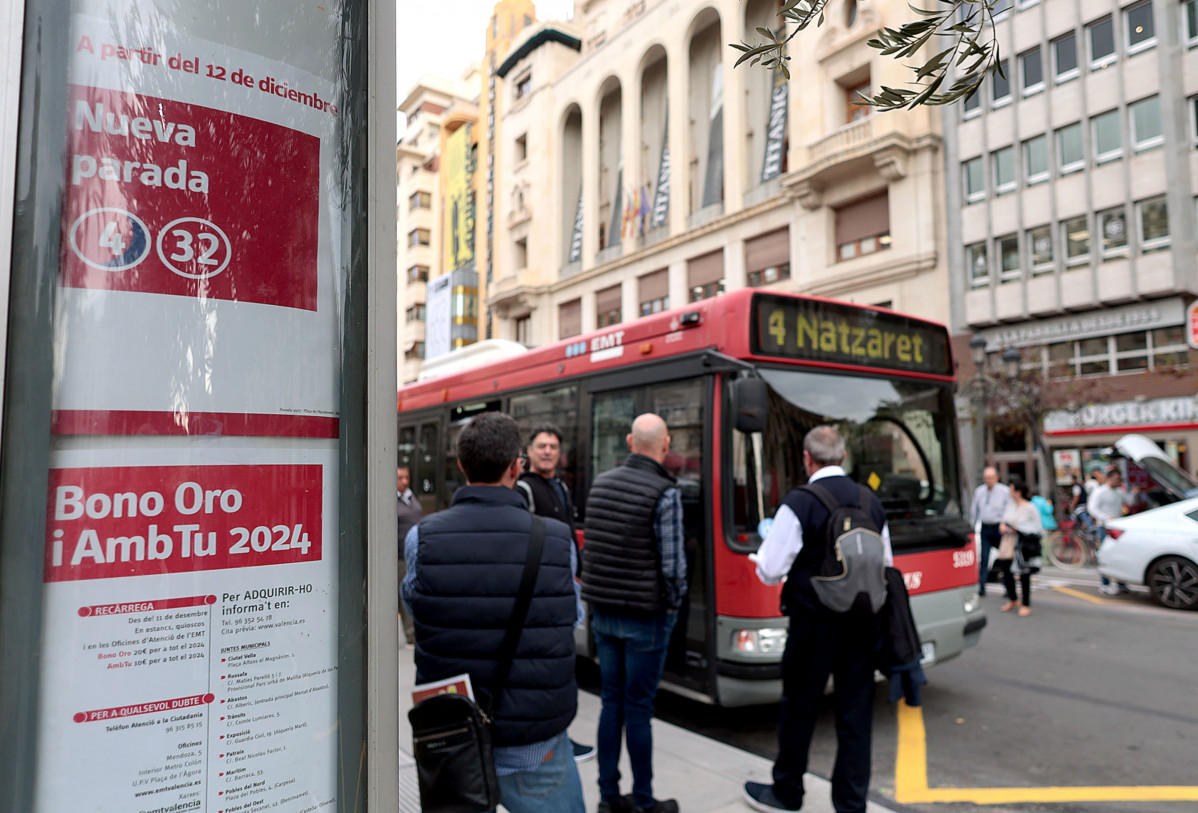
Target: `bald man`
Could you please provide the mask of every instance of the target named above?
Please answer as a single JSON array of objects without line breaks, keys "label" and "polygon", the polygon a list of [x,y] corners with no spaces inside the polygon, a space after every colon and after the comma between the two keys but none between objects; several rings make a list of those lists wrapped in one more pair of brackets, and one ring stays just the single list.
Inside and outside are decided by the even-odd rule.
[{"label": "bald man", "polygon": [[[663,671],[670,636],[687,589],[681,499],[675,481],[662,465],[670,449],[670,437],[664,419],[648,412],[637,417],[626,439],[630,453],[622,465],[597,477],[587,497],[582,572],[582,595],[593,610],[591,628],[595,637],[601,672],[601,711],[598,729],[598,781],[601,799],[597,813],[679,813],[675,799],[657,800],[652,793],[652,721],[656,691]],[[631,795],[620,795],[618,766],[622,741],[626,742],[633,778]]]}]

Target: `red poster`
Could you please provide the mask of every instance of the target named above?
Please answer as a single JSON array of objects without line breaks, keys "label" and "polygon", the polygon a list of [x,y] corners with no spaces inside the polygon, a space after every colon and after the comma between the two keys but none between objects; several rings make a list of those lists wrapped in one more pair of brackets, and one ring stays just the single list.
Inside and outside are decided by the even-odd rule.
[{"label": "red poster", "polygon": [[68,117],[70,147],[61,252],[63,286],[216,299],[316,310],[319,201],[319,139],[296,130],[241,115],[155,97],[72,84]]},{"label": "red poster", "polygon": [[48,499],[44,581],[54,582],[199,571],[321,561],[322,473],[320,465],[236,465],[232,466],[164,466],[51,469]]}]

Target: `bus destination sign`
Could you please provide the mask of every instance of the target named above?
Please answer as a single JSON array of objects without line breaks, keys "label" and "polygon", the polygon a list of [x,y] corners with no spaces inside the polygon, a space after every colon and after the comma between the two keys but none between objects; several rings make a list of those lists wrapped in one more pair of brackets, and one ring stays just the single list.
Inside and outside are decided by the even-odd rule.
[{"label": "bus destination sign", "polygon": [[764,295],[753,297],[751,332],[751,347],[753,354],[944,376],[953,375],[947,330],[940,326],[892,313],[826,301]]}]

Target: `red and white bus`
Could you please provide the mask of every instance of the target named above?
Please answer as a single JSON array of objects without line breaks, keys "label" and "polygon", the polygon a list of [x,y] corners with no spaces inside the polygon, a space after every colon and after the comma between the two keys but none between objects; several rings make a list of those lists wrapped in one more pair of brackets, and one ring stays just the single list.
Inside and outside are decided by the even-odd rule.
[{"label": "red and white bus", "polygon": [[573,488],[580,528],[586,525],[586,492],[597,474],[618,465],[627,453],[625,440],[634,416],[650,410],[667,420],[673,447],[665,465],[678,479],[683,501],[690,588],[671,642],[663,686],[685,695],[728,706],[777,701],[780,695],[780,665],[788,620],[779,613],[779,588],[761,585],[749,556],[760,545],[760,530],[789,489],[805,481],[800,447],[806,430],[823,422],[837,426],[846,439],[848,475],[875,490],[885,506],[897,566],[904,572],[927,663],[947,660],[976,644],[986,621],[978,599],[976,554],[963,513],[954,398],[954,366],[946,327],[889,311],[816,298],[740,290],[460,371],[412,384],[398,392],[400,464],[412,467],[413,485],[427,512],[443,508],[463,480],[455,462],[455,440],[461,428],[478,412],[500,410],[514,416],[525,430],[543,421],[557,424],[564,431],[562,478]]}]

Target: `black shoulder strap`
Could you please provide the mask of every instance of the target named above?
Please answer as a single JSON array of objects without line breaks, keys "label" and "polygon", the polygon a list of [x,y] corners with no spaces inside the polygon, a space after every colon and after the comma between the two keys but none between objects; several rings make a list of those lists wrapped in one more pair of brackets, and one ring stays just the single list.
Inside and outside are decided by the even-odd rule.
[{"label": "black shoulder strap", "polygon": [[840,504],[826,488],[816,483],[809,483],[799,488],[815,496],[825,508],[830,515],[835,512],[837,508],[841,507]]},{"label": "black shoulder strap", "polygon": [[492,717],[500,694],[507,681],[512,665],[517,645],[530,605],[543,551],[545,535],[545,526],[542,518],[534,514],[530,514],[531,524],[529,546],[521,583],[514,608],[499,650],[499,658],[491,694],[485,712],[488,717]]}]

